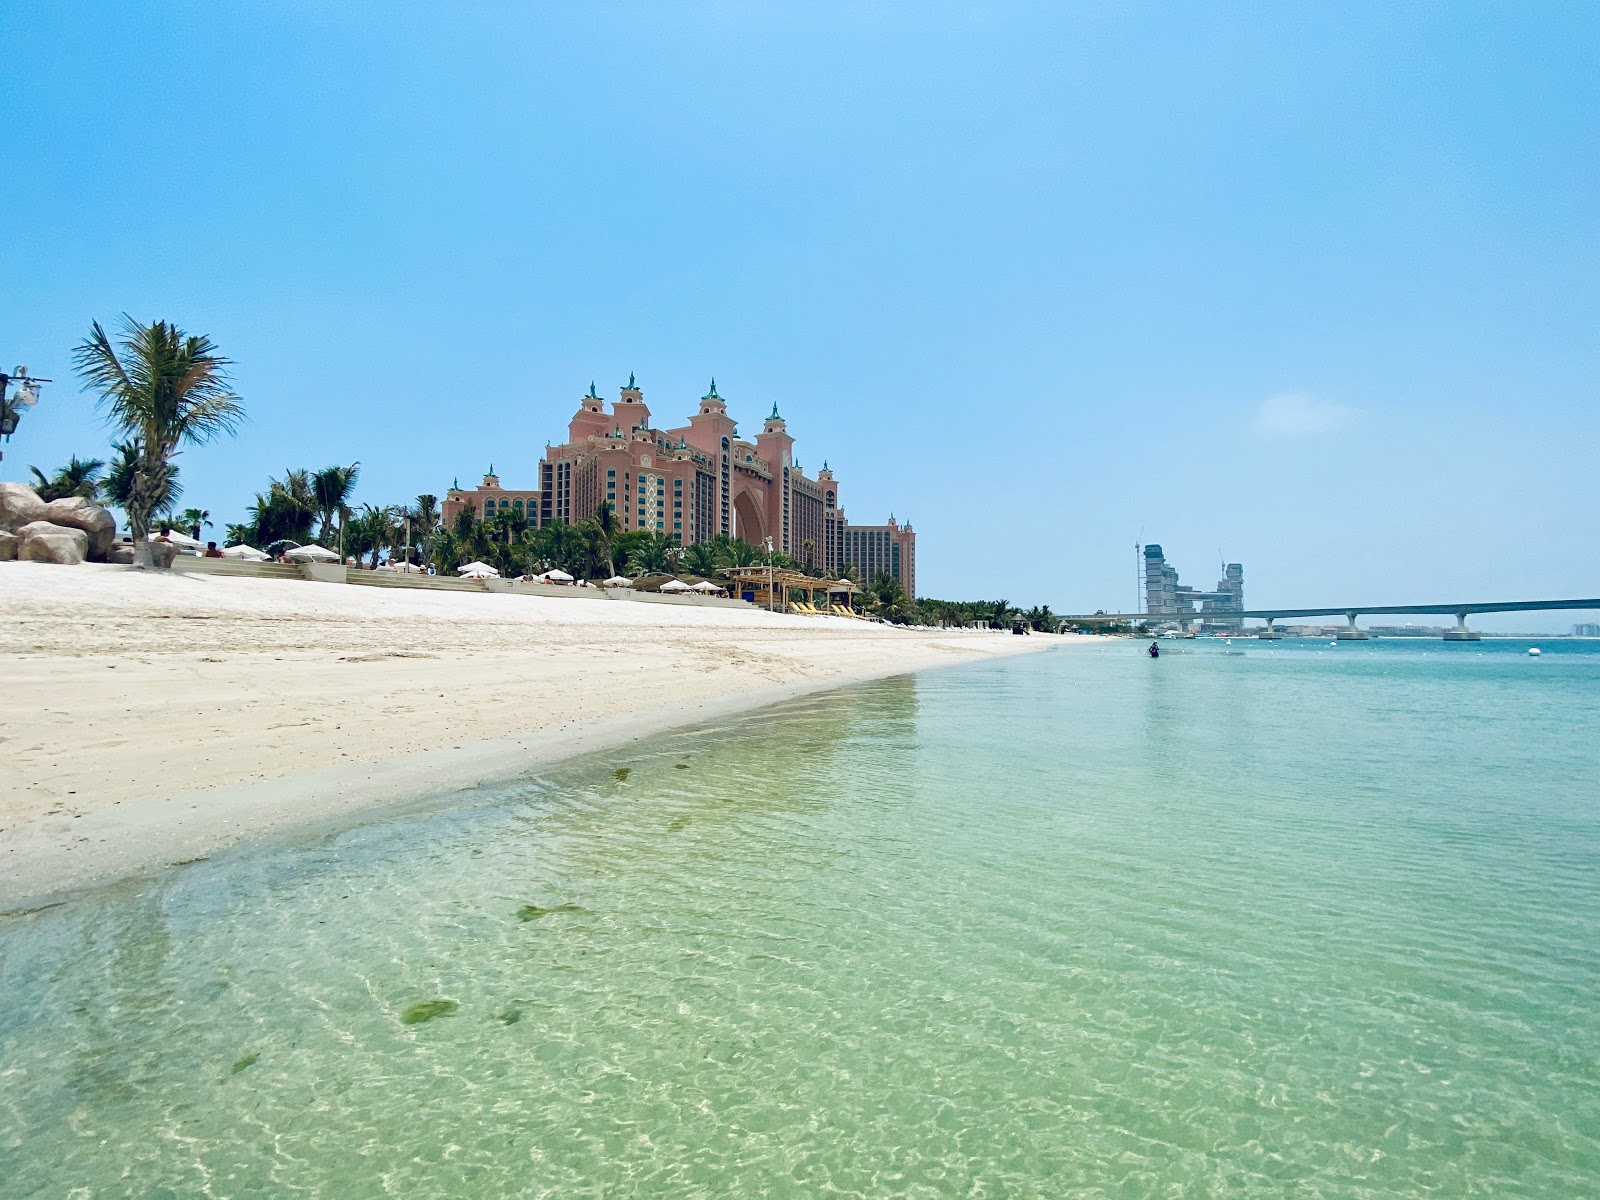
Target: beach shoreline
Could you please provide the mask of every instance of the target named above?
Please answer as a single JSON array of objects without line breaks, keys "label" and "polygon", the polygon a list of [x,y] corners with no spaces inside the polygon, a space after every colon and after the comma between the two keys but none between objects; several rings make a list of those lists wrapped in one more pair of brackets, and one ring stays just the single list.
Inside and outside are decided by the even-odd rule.
[{"label": "beach shoreline", "polygon": [[336,584],[138,572],[118,566],[0,565],[0,648],[8,716],[0,737],[0,910],[36,906],[109,881],[189,861],[249,840],[376,814],[396,805],[475,790],[674,730],[711,725],[794,697],[909,672],[1098,640],[899,628],[847,619],[774,615],[759,610],[618,604],[606,601],[355,588]]}]

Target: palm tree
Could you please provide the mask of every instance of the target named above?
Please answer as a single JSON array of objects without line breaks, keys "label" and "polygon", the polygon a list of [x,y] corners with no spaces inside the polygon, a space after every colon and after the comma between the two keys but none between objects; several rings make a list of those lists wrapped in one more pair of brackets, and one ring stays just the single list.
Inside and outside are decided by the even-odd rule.
[{"label": "palm tree", "polygon": [[711,578],[719,569],[714,548],[710,542],[698,542],[688,547],[683,554],[683,562],[688,571],[704,578]]},{"label": "palm tree", "polygon": [[341,533],[353,493],[360,474],[360,461],[345,466],[329,466],[315,472],[310,477],[310,487],[321,523],[318,539],[325,547],[332,537],[335,517],[339,519]]},{"label": "palm tree", "polygon": [[[120,442],[112,444],[115,455],[99,487],[106,502],[127,511],[132,493],[133,481],[140,455],[138,445],[133,442]],[[170,509],[182,495],[182,485],[178,482],[180,472],[178,466],[169,464],[162,489],[156,493],[151,509],[152,514]]]},{"label": "palm tree", "polygon": [[200,538],[202,525],[211,525],[209,510],[190,507],[178,516],[176,523],[180,527],[190,530],[191,536],[196,539]]},{"label": "palm tree", "polygon": [[411,519],[417,527],[420,537],[429,537],[438,526],[440,517],[436,496],[429,494],[419,494],[411,510]]},{"label": "palm tree", "polygon": [[74,351],[74,364],[88,388],[99,392],[101,408],[136,451],[125,507],[135,545],[136,564],[153,566],[147,543],[150,518],[163,494],[170,495],[171,460],[183,446],[203,444],[222,434],[234,434],[245,415],[240,399],[232,390],[226,370],[231,364],[205,335],[190,335],[164,320],[142,325],[124,313],[122,342],[114,344],[97,321],[92,324],[90,334]]},{"label": "palm tree", "polygon": [[873,611],[886,620],[905,623],[907,619],[904,591],[898,581],[886,572],[881,572],[873,578],[866,591],[867,600]]},{"label": "palm tree", "polygon": [[578,528],[555,519],[550,524],[539,529],[533,543],[533,552],[536,560],[546,568],[557,567],[575,574],[581,569],[584,547],[582,535]]},{"label": "palm tree", "polygon": [[396,506],[376,506],[365,504],[360,519],[371,556],[371,566],[377,568],[380,553],[385,549],[393,549],[400,529],[400,509]]},{"label": "palm tree", "polygon": [[740,539],[719,535],[714,541],[718,562],[725,567],[740,567],[766,564],[767,558],[765,550]]},{"label": "palm tree", "polygon": [[636,576],[663,573],[670,569],[673,563],[672,544],[669,538],[659,532],[646,531],[647,535],[636,542],[627,563],[627,569]]},{"label": "palm tree", "polygon": [[53,477],[47,477],[36,467],[29,468],[37,481],[35,491],[46,502],[77,496],[95,503],[99,499],[100,477],[106,465],[105,461],[97,459],[79,460],[72,454],[67,465],[57,469]]},{"label": "palm tree", "polygon": [[608,578],[616,574],[612,549],[612,542],[618,527],[614,508],[610,501],[604,501],[597,507],[592,519],[600,534],[602,547],[601,554],[604,560]]},{"label": "palm tree", "polygon": [[452,531],[442,527],[437,529],[430,535],[427,548],[430,563],[439,571],[448,573],[454,571],[464,560],[458,540]]}]

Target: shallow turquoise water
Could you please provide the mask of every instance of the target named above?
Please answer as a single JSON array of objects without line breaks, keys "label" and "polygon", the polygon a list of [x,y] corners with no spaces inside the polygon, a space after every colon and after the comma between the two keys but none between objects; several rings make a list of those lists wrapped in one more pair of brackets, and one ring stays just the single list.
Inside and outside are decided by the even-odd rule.
[{"label": "shallow turquoise water", "polygon": [[[1386,642],[1361,646],[1184,644],[1152,664],[1132,642],[931,673],[810,699],[722,731],[682,736],[529,780],[471,808],[426,812],[288,845],[248,849],[0,925],[0,1196],[324,1196],[1579,1197],[1600,1191],[1600,655],[1577,644],[1453,646]],[[425,1023],[403,1024],[407,1007],[438,998],[458,1007]]]}]

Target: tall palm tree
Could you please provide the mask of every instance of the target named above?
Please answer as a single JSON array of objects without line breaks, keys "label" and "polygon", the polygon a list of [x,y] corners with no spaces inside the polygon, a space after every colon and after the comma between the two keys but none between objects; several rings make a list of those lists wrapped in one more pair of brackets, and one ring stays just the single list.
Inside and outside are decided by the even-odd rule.
[{"label": "tall palm tree", "polygon": [[190,335],[164,320],[142,325],[124,313],[121,341],[115,345],[98,322],[92,323],[90,334],[74,351],[75,367],[86,385],[100,394],[100,403],[112,424],[137,449],[125,508],[135,545],[136,564],[153,565],[147,543],[150,518],[164,492],[170,493],[171,460],[186,445],[202,445],[223,434],[233,434],[245,417],[240,399],[232,390],[227,370],[231,364],[205,335]]},{"label": "tall palm tree", "polygon": [[370,540],[371,565],[376,568],[380,554],[384,549],[393,549],[400,530],[400,509],[396,506],[376,506],[365,504],[361,518],[365,534]]},{"label": "tall palm tree", "polygon": [[185,510],[177,517],[177,524],[181,527],[189,530],[192,537],[200,539],[202,525],[211,525],[210,511],[192,507]]},{"label": "tall palm tree", "polygon": [[601,552],[609,578],[616,575],[612,546],[618,525],[614,508],[610,501],[604,501],[597,507],[592,519],[600,534],[601,542]]},{"label": "tall palm tree", "polygon": [[436,496],[424,493],[417,496],[416,501],[411,510],[413,521],[422,537],[428,537],[438,527],[440,515]]},{"label": "tall palm tree", "polygon": [[67,465],[57,469],[53,477],[47,477],[36,467],[29,467],[38,483],[34,490],[46,502],[77,496],[95,503],[99,499],[100,477],[106,465],[105,461],[97,459],[79,460],[72,454]]},{"label": "tall palm tree", "polygon": [[325,547],[332,537],[335,518],[340,519],[341,531],[360,473],[360,461],[344,466],[328,466],[311,474],[310,485],[321,523],[318,539]]},{"label": "tall palm tree", "polygon": [[[132,493],[134,476],[140,459],[139,446],[134,442],[119,442],[112,444],[115,455],[100,486],[101,493],[106,502],[123,509],[126,514]],[[181,496],[183,489],[179,481],[180,470],[176,465],[168,464],[163,488],[156,493],[151,509],[152,514],[171,508]]]}]

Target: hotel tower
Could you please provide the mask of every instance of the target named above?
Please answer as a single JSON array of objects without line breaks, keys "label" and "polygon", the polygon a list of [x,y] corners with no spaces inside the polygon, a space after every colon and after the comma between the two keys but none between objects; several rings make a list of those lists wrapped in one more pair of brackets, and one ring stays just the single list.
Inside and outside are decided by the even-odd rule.
[{"label": "hotel tower", "polygon": [[442,505],[442,518],[448,526],[469,504],[481,519],[505,510],[519,511],[537,527],[559,520],[573,525],[594,513],[602,503],[610,503],[620,528],[655,530],[688,545],[727,534],[761,547],[770,536],[774,548],[800,564],[819,567],[831,575],[850,564],[864,583],[885,572],[897,580],[909,598],[915,596],[915,534],[911,524],[850,525],[839,502],[839,482],[826,464],[811,478],[794,459],[794,439],[775,405],[753,441],[742,439],[714,380],[685,427],[655,428],[641,390],[632,376],[609,411],[592,384],[570,420],[565,443],[545,446],[536,490],[505,490],[491,468],[478,489],[450,488]]}]

